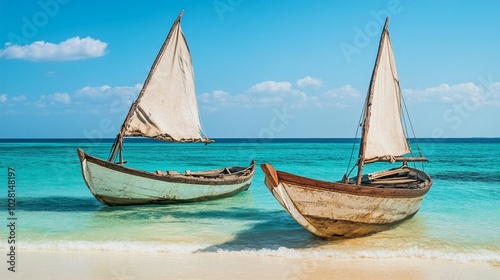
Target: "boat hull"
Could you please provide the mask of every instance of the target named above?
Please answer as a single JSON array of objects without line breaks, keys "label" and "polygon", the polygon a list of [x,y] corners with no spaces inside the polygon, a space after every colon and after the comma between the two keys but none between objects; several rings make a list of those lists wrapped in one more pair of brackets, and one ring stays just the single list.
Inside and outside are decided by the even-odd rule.
[{"label": "boat hull", "polygon": [[204,201],[231,196],[248,189],[252,181],[255,168],[254,162],[248,167],[234,167],[222,169],[184,174],[161,172],[152,173],[125,167],[125,166],[102,160],[91,156],[78,149],[82,174],[85,182],[91,192],[97,200],[106,205],[112,206],[123,205],[154,204],[162,204]]},{"label": "boat hull", "polygon": [[333,182],[320,181],[274,170],[272,166],[263,163],[262,168],[266,176],[265,184],[279,202],[299,224],[314,234],[325,239],[346,238],[364,236],[388,229],[415,215],[419,209],[425,195],[431,187],[432,182],[429,176],[421,171],[412,168],[424,182],[417,189],[378,188]]}]

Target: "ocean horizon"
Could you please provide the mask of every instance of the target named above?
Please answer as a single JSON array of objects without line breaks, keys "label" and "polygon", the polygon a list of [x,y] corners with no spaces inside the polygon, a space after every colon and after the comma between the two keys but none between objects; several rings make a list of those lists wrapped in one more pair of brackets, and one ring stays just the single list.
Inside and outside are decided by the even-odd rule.
[{"label": "ocean horizon", "polygon": [[[216,142],[226,143],[253,142],[279,142],[283,143],[296,142],[325,143],[330,142],[351,142],[355,141],[358,143],[360,139],[359,138],[345,137],[314,137],[310,138],[306,137],[297,137],[291,138],[287,137],[281,138],[246,138],[236,137],[212,138],[208,137]],[[6,138],[0,138],[0,143],[24,143],[37,142],[42,143],[49,142],[81,142],[100,143],[98,142],[107,143],[112,143],[115,141],[115,137],[96,138],[76,137],[67,137],[54,138],[50,137],[44,138],[45,137],[35,138]],[[462,141],[500,140],[500,137],[489,137],[475,136],[473,137],[444,137],[436,138],[432,137],[410,138],[410,140],[415,140],[419,142],[439,142]],[[170,143],[150,138],[140,137],[128,137],[123,140],[132,143]]]}]

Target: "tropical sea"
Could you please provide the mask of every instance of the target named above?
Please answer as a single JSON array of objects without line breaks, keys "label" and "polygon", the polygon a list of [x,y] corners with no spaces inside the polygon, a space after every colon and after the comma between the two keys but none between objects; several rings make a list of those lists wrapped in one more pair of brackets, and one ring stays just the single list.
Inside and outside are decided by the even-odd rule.
[{"label": "tropical sea", "polygon": [[[82,178],[76,148],[81,147],[89,154],[107,159],[113,139],[0,139],[0,146],[0,217],[0,251],[4,254],[8,247],[8,211],[8,168],[15,169],[15,205],[17,254],[22,258],[23,250],[38,251],[92,251],[169,253],[187,256],[205,253],[232,255],[271,256],[290,258],[343,258],[388,259],[395,258],[443,260],[459,263],[480,263],[500,268],[500,138],[470,138],[466,139],[418,139],[420,148],[429,161],[423,168],[433,179],[433,185],[416,216],[393,229],[362,238],[326,241],[312,235],[293,220],[266,188],[262,171],[258,167],[249,190],[232,197],[212,201],[184,204],[111,207],[102,205],[91,195]],[[259,163],[271,163],[276,169],[314,178],[332,181],[340,180],[346,171],[354,143],[352,139],[219,139],[213,144],[174,144],[148,140],[126,139],[124,157],[129,167],[151,171],[161,170],[194,171],[237,165],[248,165],[253,158]],[[368,171],[391,166],[368,165]],[[3,260],[0,269],[5,270],[7,265]]]}]

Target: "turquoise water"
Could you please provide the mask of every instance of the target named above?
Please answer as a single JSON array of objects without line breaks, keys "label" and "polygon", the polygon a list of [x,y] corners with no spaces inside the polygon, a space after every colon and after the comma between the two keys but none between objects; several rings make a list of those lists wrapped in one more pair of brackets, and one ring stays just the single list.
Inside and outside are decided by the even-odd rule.
[{"label": "turquoise water", "polygon": [[[434,184],[417,215],[394,229],[362,238],[334,241],[324,241],[312,235],[295,222],[280,206],[264,185],[262,170],[258,169],[249,190],[233,197],[202,203],[121,207],[102,206],[90,193],[82,179],[76,149],[81,146],[87,153],[107,159],[111,142],[77,140],[0,141],[0,150],[0,219],[2,224],[7,224],[7,167],[15,168],[17,206],[14,214],[17,218],[16,239],[18,250],[99,250],[141,252],[165,252],[179,254],[196,254],[200,252],[211,252],[215,254],[271,255],[295,258],[299,257],[390,258],[395,257],[449,260],[459,262],[479,262],[500,265],[500,157],[500,139],[421,139],[420,146],[430,161],[424,168],[433,178]],[[124,156],[128,166],[145,170],[202,170],[234,165],[248,165],[254,157],[258,163],[270,162],[276,169],[325,180],[339,180],[346,170],[353,143],[348,139],[277,139],[270,141],[235,139],[222,139],[207,146],[200,144],[175,144],[150,141],[126,141]],[[1,226],[0,250],[6,250],[8,233],[6,226]],[[369,169],[380,167],[371,165]]]}]

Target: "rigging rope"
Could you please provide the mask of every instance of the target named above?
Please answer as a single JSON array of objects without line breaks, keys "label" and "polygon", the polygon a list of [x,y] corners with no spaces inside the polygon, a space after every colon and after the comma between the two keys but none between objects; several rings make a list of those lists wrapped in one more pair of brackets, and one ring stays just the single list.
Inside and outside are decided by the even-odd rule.
[{"label": "rigging rope", "polygon": [[362,120],[365,113],[366,107],[366,102],[362,112],[359,120],[358,123],[354,139],[350,157],[346,170],[346,172],[344,176],[344,178],[348,179],[348,178],[354,169],[356,165],[355,163],[350,171],[349,172],[349,168],[351,165],[352,159],[354,152],[355,147],[357,138],[358,137],[359,129],[362,125]]},{"label": "rigging rope", "polygon": [[[408,112],[405,100],[403,95],[401,92],[401,99],[403,103],[403,106],[407,116],[413,136],[413,138],[417,147],[418,153],[420,157],[423,157],[423,154],[418,143],[413,127],[411,120],[409,116],[409,112]],[[422,166],[422,170],[424,168],[424,164],[425,163],[421,162]],[[415,166],[415,163],[414,164]]]}]

